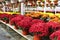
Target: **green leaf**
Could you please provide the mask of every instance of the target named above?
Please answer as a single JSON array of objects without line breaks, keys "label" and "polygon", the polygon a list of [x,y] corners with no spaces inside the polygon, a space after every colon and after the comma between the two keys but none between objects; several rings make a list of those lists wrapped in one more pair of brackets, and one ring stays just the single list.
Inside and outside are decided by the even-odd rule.
[{"label": "green leaf", "polygon": [[8,20],[8,18],[4,17],[3,20]]}]

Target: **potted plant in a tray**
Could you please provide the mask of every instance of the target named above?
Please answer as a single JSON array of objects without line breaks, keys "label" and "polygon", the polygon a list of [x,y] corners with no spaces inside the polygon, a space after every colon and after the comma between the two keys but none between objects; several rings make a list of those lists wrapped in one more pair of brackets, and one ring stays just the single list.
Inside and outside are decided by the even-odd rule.
[{"label": "potted plant in a tray", "polygon": [[35,19],[38,19],[43,15],[38,13],[33,13],[32,15],[31,13],[31,17]]},{"label": "potted plant in a tray", "polygon": [[9,23],[9,18],[10,14],[2,14],[1,17],[2,15],[2,20],[7,23]]},{"label": "potted plant in a tray", "polygon": [[60,28],[60,23],[51,21],[49,22],[47,22],[48,29],[49,33],[49,35],[56,31],[57,30],[59,30]]},{"label": "potted plant in a tray", "polygon": [[29,34],[30,33],[34,35],[33,39],[36,40],[42,40],[41,36],[42,37],[47,36],[48,32],[47,27],[45,24],[46,23],[42,23],[38,22],[40,23],[36,23],[32,25],[31,26],[29,30]]},{"label": "potted plant in a tray", "polygon": [[50,39],[53,40],[60,40],[60,30],[59,30],[55,32],[54,32],[50,35]]},{"label": "potted plant in a tray", "polygon": [[22,28],[22,34],[25,35],[29,34],[29,31],[28,31],[32,23],[31,24],[32,18],[28,17],[27,17],[25,18],[19,22],[18,23],[17,25],[21,28]]},{"label": "potted plant in a tray", "polygon": [[51,19],[48,21],[59,22],[59,18],[57,17],[53,19]]},{"label": "potted plant in a tray", "polygon": [[17,23],[21,21],[24,17],[25,16],[20,16],[22,15],[15,17],[10,20],[10,24],[16,26],[13,28],[18,29]]}]

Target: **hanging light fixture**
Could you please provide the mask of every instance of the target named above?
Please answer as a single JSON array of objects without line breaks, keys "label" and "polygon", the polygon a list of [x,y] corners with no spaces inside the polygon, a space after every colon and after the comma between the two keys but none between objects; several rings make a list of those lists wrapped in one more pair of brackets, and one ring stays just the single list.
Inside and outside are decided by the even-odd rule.
[{"label": "hanging light fixture", "polygon": [[13,13],[14,11],[15,3],[16,1],[15,0],[11,0],[12,7]]},{"label": "hanging light fixture", "polygon": [[40,6],[41,6],[41,4],[42,0],[37,0],[37,5]]},{"label": "hanging light fixture", "polygon": [[11,3],[15,3],[15,0],[11,0]]},{"label": "hanging light fixture", "polygon": [[54,0],[54,5],[57,6],[58,4],[58,0]]},{"label": "hanging light fixture", "polygon": [[6,6],[7,5],[10,3],[8,1],[4,1],[6,2]]},{"label": "hanging light fixture", "polygon": [[22,2],[24,0],[19,0],[17,1]]}]

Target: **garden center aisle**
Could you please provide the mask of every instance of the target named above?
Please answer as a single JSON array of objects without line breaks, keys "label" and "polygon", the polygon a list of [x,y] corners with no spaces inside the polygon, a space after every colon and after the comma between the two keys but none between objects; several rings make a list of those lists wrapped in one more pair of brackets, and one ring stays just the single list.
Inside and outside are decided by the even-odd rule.
[{"label": "garden center aisle", "polygon": [[8,30],[8,29],[4,27],[8,27],[6,25],[2,24],[0,24],[0,40],[26,40],[24,38],[15,32],[11,29]]},{"label": "garden center aisle", "polygon": [[0,40],[13,40],[15,39],[11,37],[8,33],[7,31],[6,33],[6,29],[5,31],[1,26],[0,24]]}]

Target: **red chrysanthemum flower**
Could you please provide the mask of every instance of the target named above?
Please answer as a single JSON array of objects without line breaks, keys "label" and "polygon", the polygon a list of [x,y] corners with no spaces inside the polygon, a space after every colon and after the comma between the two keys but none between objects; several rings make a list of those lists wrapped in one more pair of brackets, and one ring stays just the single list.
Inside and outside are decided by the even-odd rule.
[{"label": "red chrysanthemum flower", "polygon": [[19,16],[12,18],[10,21],[11,24],[15,24],[14,23],[16,24],[21,21],[24,17],[25,16]]},{"label": "red chrysanthemum flower", "polygon": [[52,29],[56,29],[54,30],[58,29],[56,30],[60,29],[60,24],[57,22],[49,21],[51,22],[47,22],[47,25],[49,28],[52,27]]},{"label": "red chrysanthemum flower", "polygon": [[22,15],[15,14],[13,16],[12,14],[9,18],[9,20],[10,20],[15,17],[20,16]]},{"label": "red chrysanthemum flower", "polygon": [[4,17],[9,18],[10,14],[0,14],[0,18],[6,18]]},{"label": "red chrysanthemum flower", "polygon": [[32,22],[32,24],[40,22],[41,23],[46,23],[42,20],[38,19],[33,19]]},{"label": "red chrysanthemum flower", "polygon": [[12,15],[8,14],[0,14],[0,19],[8,23],[9,23],[9,17]]},{"label": "red chrysanthemum flower", "polygon": [[60,40],[60,30],[59,30],[55,32],[54,32],[50,35],[50,39],[53,40]]},{"label": "red chrysanthemum flower", "polygon": [[34,19],[30,17],[24,17],[23,21],[24,20],[27,20],[32,21]]},{"label": "red chrysanthemum flower", "polygon": [[38,22],[40,23],[36,23],[31,26],[29,30],[30,33],[32,33],[36,34],[36,32],[38,36],[46,36],[48,32],[47,27],[45,24],[46,23],[42,23]]},{"label": "red chrysanthemum flower", "polygon": [[24,19],[17,23],[18,26],[23,28],[26,29],[27,28],[28,29],[31,25],[32,18],[30,17],[25,17]]},{"label": "red chrysanthemum flower", "polygon": [[47,22],[46,24],[48,27],[48,31],[49,33],[48,32],[49,35],[53,33],[55,31],[60,30],[60,24],[56,22],[50,21],[51,22]]}]

